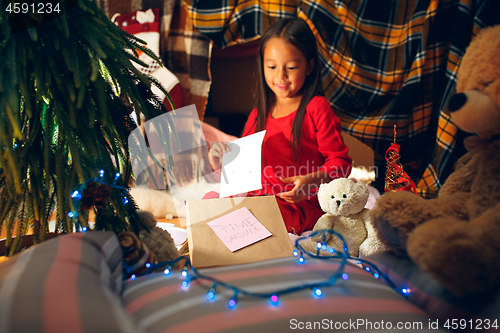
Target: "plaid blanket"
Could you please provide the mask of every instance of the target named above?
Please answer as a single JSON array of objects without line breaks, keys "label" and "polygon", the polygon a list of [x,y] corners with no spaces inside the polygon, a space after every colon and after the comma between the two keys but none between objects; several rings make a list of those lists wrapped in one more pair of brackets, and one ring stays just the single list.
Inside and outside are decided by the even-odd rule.
[{"label": "plaid blanket", "polygon": [[203,117],[207,102],[211,82],[209,66],[210,62],[212,42],[205,36],[195,29],[186,11],[181,4],[181,0],[96,0],[99,6],[110,19],[117,13],[125,14],[138,10],[145,10],[151,8],[160,8],[162,15],[160,27],[160,57],[165,65],[179,80],[183,89],[185,105],[195,104],[201,121]]},{"label": "plaid blanket", "polygon": [[435,196],[441,185],[450,173],[455,162],[464,152],[462,142],[466,134],[460,131],[450,120],[447,104],[454,91],[457,70],[462,56],[472,37],[483,27],[500,23],[500,0],[383,0],[379,1],[359,0],[340,0],[318,1],[302,0],[262,1],[254,0],[240,1],[232,0],[202,1],[188,0],[185,5],[196,28],[222,48],[233,44],[246,42],[258,38],[271,22],[287,16],[298,16],[307,21],[317,37],[323,69],[322,78],[326,96],[342,121],[343,129],[374,149],[376,156],[377,188],[383,189],[385,169],[385,152],[394,140],[393,129],[397,125],[397,141],[401,146],[401,161],[407,173],[417,184],[419,193],[426,197]]}]

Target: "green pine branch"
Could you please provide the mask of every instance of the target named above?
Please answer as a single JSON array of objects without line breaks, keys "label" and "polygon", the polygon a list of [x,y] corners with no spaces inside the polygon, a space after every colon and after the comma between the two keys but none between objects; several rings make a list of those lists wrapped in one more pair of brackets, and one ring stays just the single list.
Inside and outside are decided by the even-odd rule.
[{"label": "green pine branch", "polygon": [[[0,94],[0,230],[6,230],[9,254],[18,252],[21,237],[10,238],[25,235],[31,228],[36,243],[46,239],[51,212],[56,211],[56,234],[72,232],[75,223],[88,227],[88,213],[75,206],[71,194],[89,179],[95,178],[101,169],[105,171],[103,181],[112,183],[117,172],[121,174],[115,185],[126,188],[132,173],[127,137],[137,126],[130,119],[131,105],[138,116],[142,114],[148,121],[166,111],[162,103],[151,93],[151,84],[158,86],[171,102],[170,97],[158,81],[139,72],[132,62],[143,63],[134,57],[135,50],[140,50],[159,62],[153,52],[142,46],[143,41],[119,28],[91,0],[49,0],[56,12],[39,14],[31,12],[32,6],[39,6],[34,0],[26,1],[28,13],[16,13],[12,10],[14,2],[0,0]],[[138,231],[140,223],[136,213],[137,207],[127,192],[114,188],[105,206],[96,209],[96,228],[115,231],[130,230]],[[67,214],[73,211],[80,212],[77,219],[72,218]],[[165,129],[156,129],[166,133],[173,130],[170,125]]]}]

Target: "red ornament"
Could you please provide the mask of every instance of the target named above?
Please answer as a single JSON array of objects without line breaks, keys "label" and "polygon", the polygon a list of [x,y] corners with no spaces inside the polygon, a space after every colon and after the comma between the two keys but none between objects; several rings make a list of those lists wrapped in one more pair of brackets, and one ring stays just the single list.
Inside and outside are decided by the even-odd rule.
[{"label": "red ornament", "polygon": [[385,192],[394,191],[411,191],[417,194],[417,192],[415,184],[406,173],[403,168],[400,162],[400,145],[396,143],[396,125],[394,125],[394,142],[387,150],[385,156],[387,163],[387,167],[385,181],[385,186],[384,188]]}]

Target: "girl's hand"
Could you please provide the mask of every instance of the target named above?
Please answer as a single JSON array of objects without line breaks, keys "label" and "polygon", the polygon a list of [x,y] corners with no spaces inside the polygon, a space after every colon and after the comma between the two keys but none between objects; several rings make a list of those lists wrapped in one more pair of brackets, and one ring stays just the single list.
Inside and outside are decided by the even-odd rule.
[{"label": "girl's hand", "polygon": [[319,189],[320,184],[331,181],[331,179],[325,171],[320,171],[302,176],[296,176],[285,178],[279,178],[284,183],[292,183],[295,185],[291,191],[283,192],[276,195],[288,203],[294,204],[306,199],[309,195],[312,189]]},{"label": "girl's hand", "polygon": [[209,152],[209,160],[211,165],[214,170],[217,170],[221,168],[221,162],[222,156],[226,153],[231,151],[231,149],[228,145],[227,143],[221,142],[215,142],[217,143],[213,143],[211,148]]},{"label": "girl's hand", "polygon": [[292,190],[287,192],[283,192],[276,195],[288,203],[294,204],[306,199],[309,194],[308,188],[310,183],[308,178],[305,176],[293,176],[295,177],[281,178],[279,179],[284,183],[292,183],[295,185]]}]

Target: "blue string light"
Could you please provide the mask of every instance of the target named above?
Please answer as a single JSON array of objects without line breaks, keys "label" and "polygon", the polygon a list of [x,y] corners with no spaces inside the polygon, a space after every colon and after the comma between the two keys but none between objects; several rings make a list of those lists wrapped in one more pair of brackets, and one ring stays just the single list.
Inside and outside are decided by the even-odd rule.
[{"label": "blue string light", "polygon": [[215,290],[217,286],[217,285],[215,282],[212,287],[207,294],[207,299],[211,301],[215,299]]},{"label": "blue string light", "polygon": [[207,293],[207,296],[206,296],[208,300],[214,300],[215,298],[215,292],[211,290]]},{"label": "blue string light", "polygon": [[186,280],[182,282],[181,285],[182,289],[184,289],[184,290],[188,288],[189,287],[189,283],[190,281],[188,280]]},{"label": "blue string light", "polygon": [[[147,275],[163,267],[168,266],[164,271],[165,275],[171,274],[172,265],[181,260],[185,261],[184,268],[180,275],[187,278],[181,284],[182,289],[187,289],[190,282],[196,279],[207,280],[213,282],[212,286],[206,295],[207,300],[212,301],[216,298],[216,288],[221,287],[234,291],[233,297],[228,302],[228,307],[233,310],[237,304],[237,299],[239,295],[250,297],[266,298],[270,300],[270,304],[274,306],[278,305],[279,296],[307,289],[313,290],[313,296],[318,298],[324,295],[322,288],[330,287],[336,283],[339,279],[348,280],[349,278],[348,274],[344,272],[344,268],[348,260],[355,260],[366,265],[364,269],[376,278],[383,278],[390,287],[403,296],[408,297],[410,291],[407,287],[399,290],[393,282],[374,264],[364,259],[351,257],[347,251],[332,251],[328,248],[329,255],[314,253],[309,252],[302,247],[301,242],[322,233],[327,233],[332,234],[340,238],[343,243],[343,248],[347,250],[347,245],[341,235],[332,230],[319,230],[306,237],[302,237],[296,240],[295,245],[294,256],[299,256],[298,262],[305,263],[304,255],[314,258],[323,260],[334,259],[340,260],[339,268],[327,279],[323,281],[298,285],[283,289],[270,292],[252,292],[238,287],[212,277],[201,274],[195,267],[191,265],[189,258],[182,256],[173,261],[165,262],[150,266],[142,275]],[[190,275],[187,273],[189,268],[191,271]],[[324,242],[319,244],[323,246]]]},{"label": "blue string light", "polygon": [[235,291],[234,296],[229,300],[228,305],[229,308],[232,309],[236,307],[238,292],[239,291]]},{"label": "blue string light", "polygon": [[323,294],[322,290],[316,287],[314,289],[313,287],[313,292],[316,297],[321,297]]},{"label": "blue string light", "polygon": [[[240,294],[245,296],[267,298],[271,300],[271,304],[276,305],[278,304],[279,296],[305,289],[313,289],[317,293],[323,294],[320,288],[331,286],[340,278],[343,268],[346,263],[348,257],[348,253],[341,253],[337,252],[333,257],[342,259],[339,268],[332,277],[322,282],[310,283],[280,290],[270,293],[257,293],[244,290],[219,280],[210,276],[206,276],[200,273],[196,268],[191,265],[189,258],[185,257],[180,257],[173,261],[161,263],[152,266],[141,275],[145,275],[167,265],[169,267],[164,271],[170,272],[171,267],[179,260],[185,260],[184,270],[181,272],[181,276],[187,275],[187,270],[190,269],[192,278],[189,280],[182,281],[181,285],[184,289],[188,286],[188,282],[196,278],[201,279],[209,280],[213,282],[213,285],[207,294],[207,299],[212,300],[215,296],[215,288],[218,286],[233,290],[235,295],[228,301],[228,306],[233,309],[236,305],[238,295]],[[304,250],[298,240],[296,244],[297,254],[300,255],[300,261],[305,262],[304,254],[305,255],[322,259],[331,258],[329,257],[318,256]]]}]

